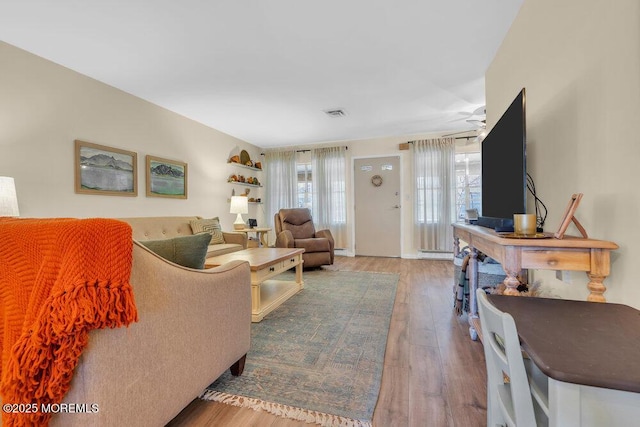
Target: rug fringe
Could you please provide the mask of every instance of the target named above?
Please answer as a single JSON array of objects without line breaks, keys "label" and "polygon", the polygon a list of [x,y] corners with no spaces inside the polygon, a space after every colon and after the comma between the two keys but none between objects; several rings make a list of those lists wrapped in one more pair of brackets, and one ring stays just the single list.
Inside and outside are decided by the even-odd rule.
[{"label": "rug fringe", "polygon": [[372,427],[371,422],[356,420],[348,418],[300,408],[282,404],[264,401],[259,399],[230,394],[207,389],[201,394],[200,399],[213,401],[238,407],[249,408],[256,411],[265,411],[277,416],[308,423],[314,423],[323,427]]}]

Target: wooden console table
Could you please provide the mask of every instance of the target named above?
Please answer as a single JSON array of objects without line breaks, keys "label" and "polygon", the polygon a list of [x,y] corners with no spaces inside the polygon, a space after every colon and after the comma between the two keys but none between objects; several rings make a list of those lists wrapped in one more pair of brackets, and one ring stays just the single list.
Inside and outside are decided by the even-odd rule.
[{"label": "wooden console table", "polygon": [[469,266],[470,309],[469,317],[471,337],[475,339],[480,328],[475,297],[475,291],[477,287],[478,269],[477,258],[478,250],[493,258],[501,264],[507,276],[504,281],[506,287],[504,295],[519,295],[517,288],[520,283],[517,277],[523,269],[537,269],[575,271],[585,271],[589,278],[588,288],[590,292],[587,300],[594,302],[606,302],[604,295],[606,289],[603,282],[610,272],[610,251],[618,248],[617,244],[607,241],[567,236],[562,239],[551,238],[541,239],[516,239],[502,237],[491,229],[474,225],[462,224],[454,224],[454,254],[459,255],[459,244],[461,240],[467,243],[472,251]]}]

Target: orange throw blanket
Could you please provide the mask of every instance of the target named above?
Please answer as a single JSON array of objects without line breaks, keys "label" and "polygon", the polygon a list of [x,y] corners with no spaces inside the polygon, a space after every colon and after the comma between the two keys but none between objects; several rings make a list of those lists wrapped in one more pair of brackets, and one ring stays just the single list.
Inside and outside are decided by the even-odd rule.
[{"label": "orange throw blanket", "polygon": [[[0,218],[0,341],[2,357],[0,384],[3,405],[12,404],[19,413],[7,413],[7,407],[3,406],[3,425],[8,426],[47,425],[52,415],[38,411],[42,404],[60,403],[69,389],[72,376],[82,351],[87,346],[89,330],[100,328],[115,328],[138,320],[130,281],[132,258],[132,232],[130,226],[124,222],[108,219],[28,219]],[[26,413],[25,406],[20,409],[17,404],[30,404],[29,410],[37,409],[34,413]]]}]

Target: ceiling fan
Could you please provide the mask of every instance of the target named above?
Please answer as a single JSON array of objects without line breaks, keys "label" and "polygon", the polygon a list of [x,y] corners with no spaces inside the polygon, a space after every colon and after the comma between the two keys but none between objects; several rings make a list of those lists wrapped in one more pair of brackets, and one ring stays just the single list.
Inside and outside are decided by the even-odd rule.
[{"label": "ceiling fan", "polygon": [[463,117],[456,120],[464,120],[468,123],[474,125],[475,129],[453,133],[445,136],[452,136],[464,134],[469,134],[464,136],[456,136],[456,139],[466,139],[466,145],[482,141],[486,135],[486,107],[484,106],[479,107],[472,112],[459,112]]},{"label": "ceiling fan", "polygon": [[486,129],[486,106],[482,105],[484,106],[479,107],[471,113],[467,116],[466,121],[467,122],[474,125],[479,129]]}]

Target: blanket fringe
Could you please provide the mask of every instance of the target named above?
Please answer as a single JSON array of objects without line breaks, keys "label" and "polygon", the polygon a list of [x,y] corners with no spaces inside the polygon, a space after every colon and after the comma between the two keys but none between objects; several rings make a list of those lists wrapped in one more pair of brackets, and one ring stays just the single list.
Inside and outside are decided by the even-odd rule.
[{"label": "blanket fringe", "polygon": [[[138,316],[130,280],[132,265],[132,231],[129,225],[120,221],[105,218],[83,219],[62,218],[42,219],[28,219],[0,218],[0,233],[4,244],[0,251],[0,286],[2,293],[0,300],[0,348],[2,355],[0,393],[5,404],[41,404],[61,402],[69,389],[74,370],[89,339],[89,333],[92,329],[121,327],[137,321]],[[2,412],[2,424],[7,427],[46,426],[53,414],[36,410],[20,412]]]},{"label": "blanket fringe", "polygon": [[201,394],[200,399],[204,400],[213,401],[238,407],[248,408],[257,411],[264,411],[285,418],[308,423],[314,423],[323,427],[372,427],[371,422],[351,419],[346,417],[328,414],[316,411],[303,409],[288,405],[265,401],[258,399],[225,393],[207,389]]}]

